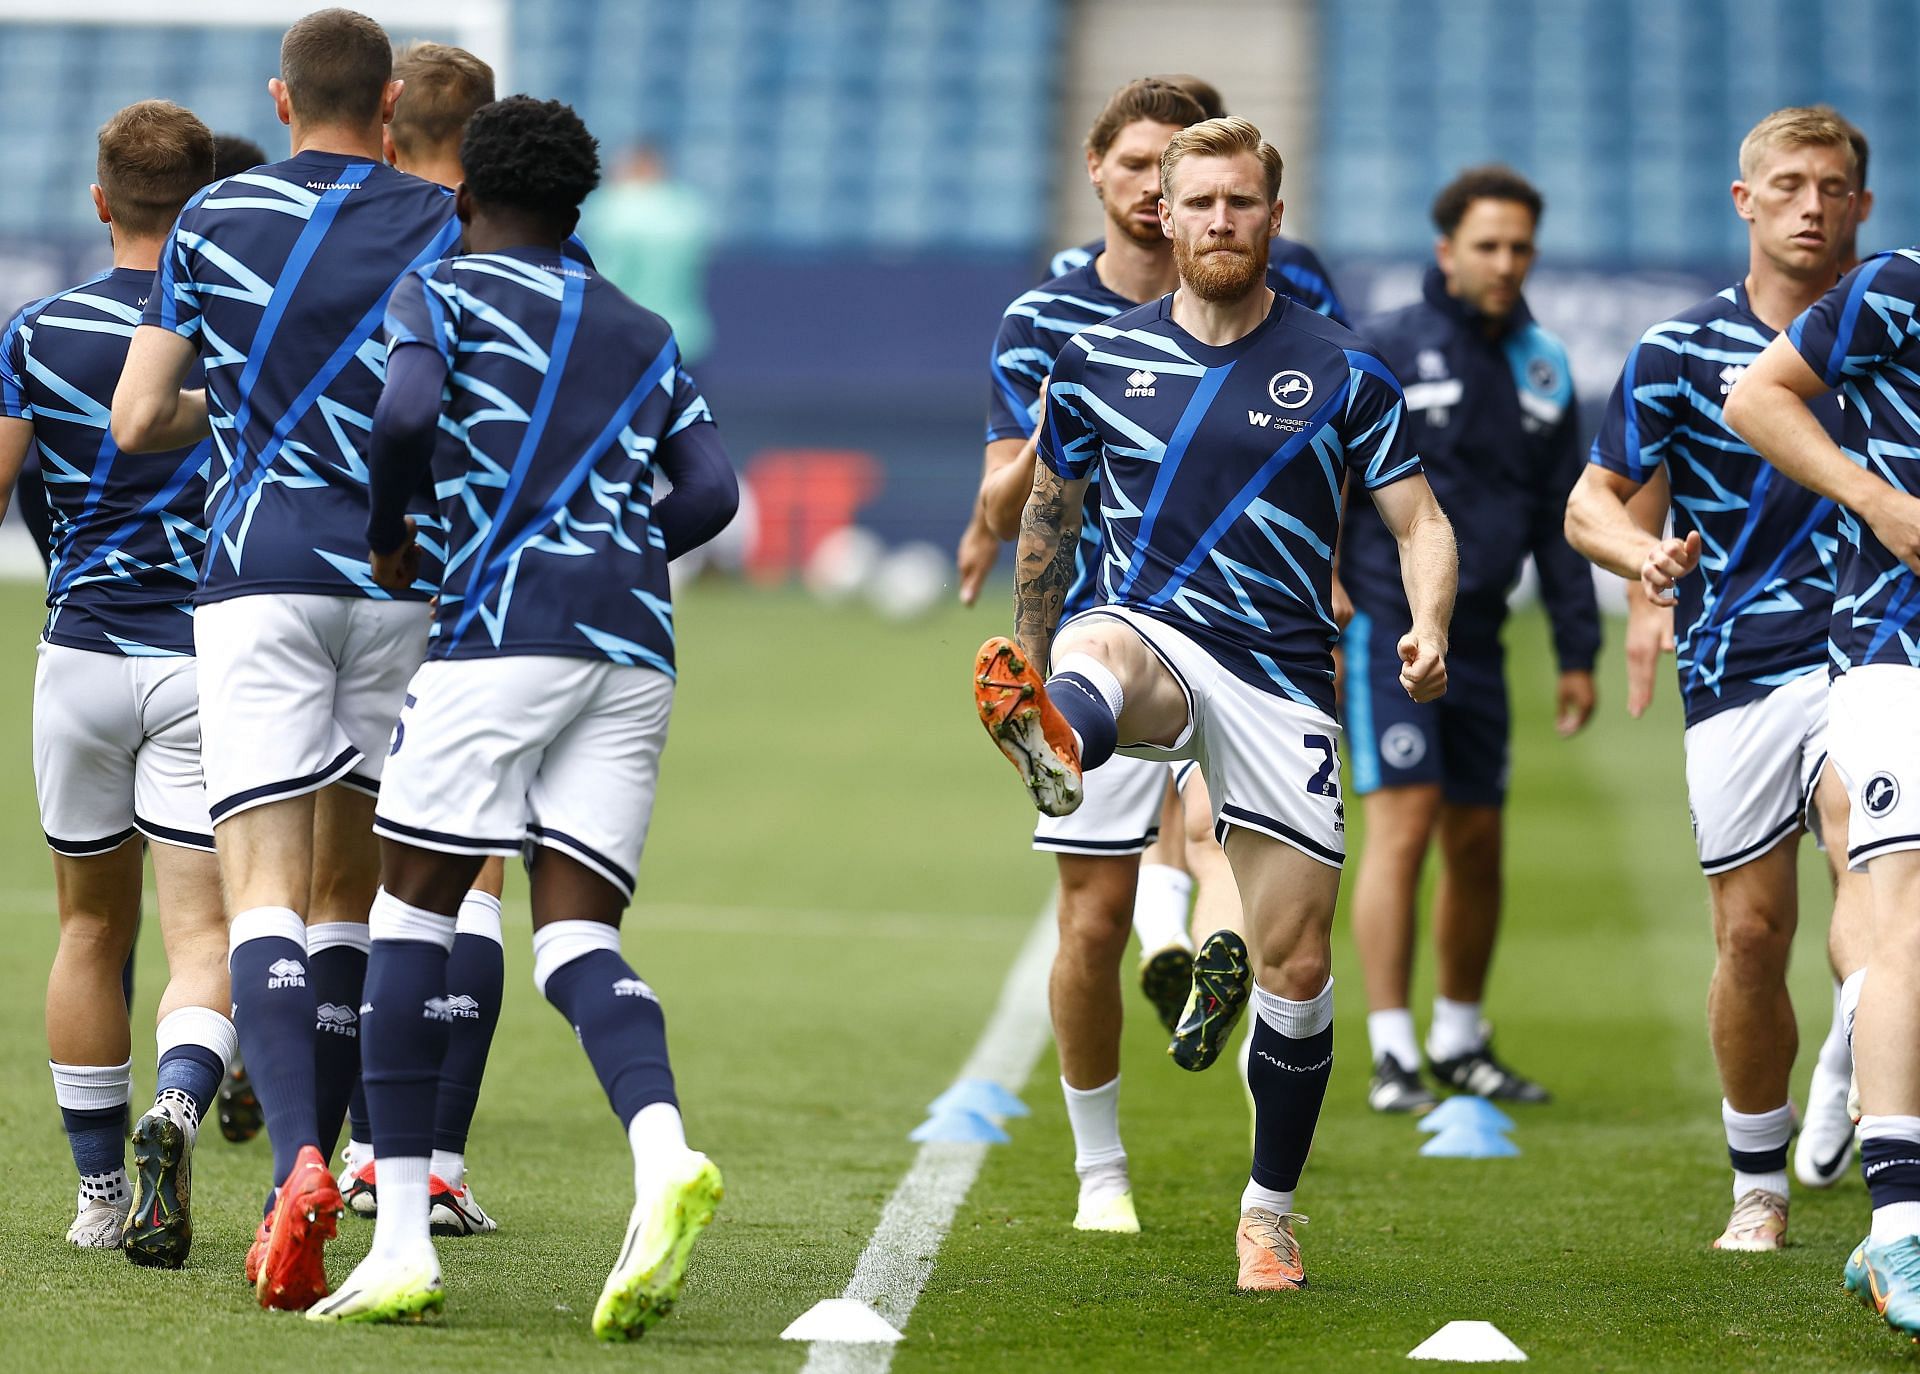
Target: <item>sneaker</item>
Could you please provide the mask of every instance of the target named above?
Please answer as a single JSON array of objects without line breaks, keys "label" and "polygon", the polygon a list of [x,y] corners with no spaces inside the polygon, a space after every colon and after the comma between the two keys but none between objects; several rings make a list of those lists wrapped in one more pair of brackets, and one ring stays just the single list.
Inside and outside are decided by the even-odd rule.
[{"label": "sneaker", "polygon": [[249,1080],[243,1063],[236,1054],[217,1092],[216,1105],[219,1128],[224,1140],[238,1144],[250,1140],[264,1128],[264,1113]]},{"label": "sneaker", "polygon": [[369,1255],[345,1279],[338,1290],[314,1303],[305,1313],[308,1321],[374,1323],[420,1321],[444,1308],[445,1296],[440,1269],[431,1241],[425,1241],[401,1259]]},{"label": "sneaker", "polygon": [[323,1251],[324,1243],[335,1236],[343,1205],[336,1183],[317,1147],[303,1146],[285,1183],[280,1187],[274,1210],[266,1225],[266,1245],[259,1261],[255,1294],[262,1307],[304,1311],[328,1293]]},{"label": "sneaker", "polygon": [[1139,966],[1139,982],[1142,991],[1155,1008],[1156,1013],[1170,1035],[1175,1030],[1191,987],[1194,958],[1193,952],[1183,944],[1171,944],[1143,957]]},{"label": "sneaker", "polygon": [[1082,799],[1082,779],[1077,746],[1072,729],[1047,698],[1044,681],[1012,640],[996,636],[982,646],[976,658],[974,699],[981,722],[1000,749],[1018,770],[1038,811],[1050,816],[1064,816],[1076,810]]},{"label": "sneaker", "polygon": [[593,1333],[603,1340],[634,1339],[671,1312],[678,1298],[691,1248],[699,1235],[710,1222],[725,1191],[719,1170],[704,1154],[689,1150],[680,1162],[634,1203],[620,1254],[603,1287],[592,1318]]},{"label": "sneaker", "polygon": [[182,1111],[169,1102],[159,1102],[136,1123],[131,1136],[134,1164],[134,1197],[123,1231],[123,1247],[130,1262],[143,1266],[176,1269],[184,1266],[191,1246],[190,1187],[191,1133]]},{"label": "sneaker", "polygon": [[1881,1245],[1865,1240],[1848,1260],[1845,1280],[1848,1288],[1856,1293],[1893,1328],[1920,1342],[1920,1237],[1907,1236]]},{"label": "sneaker", "polygon": [[1284,1291],[1302,1289],[1307,1285],[1299,1244],[1293,1232],[1294,1224],[1307,1224],[1306,1216],[1290,1213],[1283,1214],[1256,1207],[1242,1212],[1237,1235],[1239,1268],[1236,1286],[1243,1291]]},{"label": "sneaker", "polygon": [[1402,1066],[1392,1054],[1388,1053],[1375,1063],[1368,1090],[1368,1105],[1376,1112],[1421,1115],[1431,1110],[1438,1104],[1438,1097],[1425,1084],[1416,1068]]},{"label": "sneaker", "polygon": [[1250,997],[1252,978],[1250,958],[1243,939],[1232,931],[1222,929],[1207,937],[1194,957],[1191,987],[1183,1014],[1174,1029],[1168,1052],[1181,1068],[1197,1072],[1212,1066],[1224,1049]]},{"label": "sneaker", "polygon": [[1442,1084],[1458,1092],[1479,1096],[1497,1101],[1536,1105],[1551,1102],[1550,1093],[1542,1086],[1508,1068],[1493,1055],[1489,1026],[1482,1022],[1482,1042],[1475,1050],[1442,1061],[1428,1056],[1428,1069]]},{"label": "sneaker", "polygon": [[1130,1180],[1126,1164],[1122,1162],[1096,1169],[1080,1181],[1077,1209],[1073,1225],[1079,1231],[1137,1234],[1140,1228],[1130,1189]]},{"label": "sneaker", "polygon": [[1853,1154],[1855,1137],[1854,1123],[1848,1118],[1846,1100],[1849,1080],[1816,1062],[1810,1085],[1806,1115],[1794,1150],[1794,1173],[1800,1184],[1817,1189],[1829,1188],[1844,1175]]},{"label": "sneaker", "polygon": [[1788,1198],[1756,1187],[1744,1193],[1736,1202],[1725,1231],[1712,1243],[1715,1250],[1747,1252],[1766,1252],[1784,1249],[1788,1215]]},{"label": "sneaker", "polygon": [[361,1218],[374,1218],[377,1213],[376,1163],[369,1159],[349,1170],[339,1184],[344,1206]]},{"label": "sneaker", "polygon": [[78,1196],[76,1202],[76,1215],[67,1232],[67,1242],[82,1248],[117,1248],[121,1247],[127,1212],[127,1203],[115,1203]]},{"label": "sneaker", "polygon": [[497,1223],[481,1208],[468,1185],[453,1187],[436,1175],[429,1175],[431,1234],[441,1236],[462,1236],[491,1233],[497,1229]]}]

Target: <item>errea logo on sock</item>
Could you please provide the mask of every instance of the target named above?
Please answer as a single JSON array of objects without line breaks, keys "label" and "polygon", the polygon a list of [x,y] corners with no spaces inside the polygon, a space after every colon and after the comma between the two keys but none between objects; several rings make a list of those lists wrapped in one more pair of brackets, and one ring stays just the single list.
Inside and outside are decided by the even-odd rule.
[{"label": "errea logo on sock", "polygon": [[653,990],[641,979],[636,977],[617,980],[610,986],[615,996],[641,997],[657,1003],[658,999]]},{"label": "errea logo on sock", "polygon": [[284,957],[274,961],[267,969],[268,975],[267,986],[269,990],[306,986],[304,965],[293,959]]},{"label": "errea logo on sock", "polygon": [[444,999],[449,1018],[455,1017],[473,1019],[477,1019],[479,1015],[479,1003],[469,995],[459,994]]},{"label": "errea logo on sock", "polygon": [[330,1003],[322,1003],[316,1009],[316,1031],[357,1039],[357,1015],[351,1007]]}]

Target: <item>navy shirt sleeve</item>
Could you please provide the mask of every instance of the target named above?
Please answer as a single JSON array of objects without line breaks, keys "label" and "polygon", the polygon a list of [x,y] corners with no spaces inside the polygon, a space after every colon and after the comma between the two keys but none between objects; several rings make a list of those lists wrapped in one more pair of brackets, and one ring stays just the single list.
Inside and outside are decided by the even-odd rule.
[{"label": "navy shirt sleeve", "polygon": [[1879,370],[1915,345],[1916,322],[1914,302],[1920,301],[1920,268],[1903,255],[1885,255],[1863,262],[1789,326],[1789,339],[1815,373],[1830,387],[1838,387],[1846,380]]},{"label": "navy shirt sleeve", "polygon": [[0,337],[0,417],[32,421],[33,413],[26,389],[27,365],[26,358],[25,327],[28,311],[24,309],[13,317]]},{"label": "navy shirt sleeve", "polygon": [[199,287],[195,280],[195,252],[189,243],[188,220],[199,200],[198,196],[183,209],[161,252],[155,281],[140,323],[167,329],[199,345],[201,318]]},{"label": "navy shirt sleeve", "polygon": [[1036,340],[1032,315],[1008,313],[1003,317],[995,337],[990,364],[991,387],[986,442],[1015,438],[1024,440],[1032,433],[1041,413],[1040,387],[1051,366],[1047,350]]},{"label": "navy shirt sleeve", "polygon": [[1370,492],[1420,473],[1421,465],[1411,440],[1401,387],[1386,364],[1373,353],[1348,350],[1346,356],[1349,368],[1350,390],[1341,431],[1347,467]]},{"label": "navy shirt sleeve", "polygon": [[1687,404],[1679,354],[1648,335],[1635,345],[1612,392],[1590,455],[1590,461],[1639,485],[1648,481],[1663,465]]},{"label": "navy shirt sleeve", "polygon": [[1056,361],[1047,396],[1045,421],[1038,449],[1039,458],[1056,474],[1069,482],[1087,479],[1099,463],[1102,446],[1083,383],[1082,350],[1071,341]]}]

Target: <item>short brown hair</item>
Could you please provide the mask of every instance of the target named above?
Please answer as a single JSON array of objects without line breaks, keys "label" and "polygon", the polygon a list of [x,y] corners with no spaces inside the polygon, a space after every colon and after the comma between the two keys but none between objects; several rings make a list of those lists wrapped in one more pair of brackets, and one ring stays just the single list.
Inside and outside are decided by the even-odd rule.
[{"label": "short brown hair", "polygon": [[387,34],[375,20],[345,8],[329,8],[305,16],[288,28],[280,49],[280,74],[295,114],[304,122],[315,124],[366,125],[378,119],[386,83],[391,79],[393,56]]},{"label": "short brown hair", "polygon": [[1212,83],[1192,74],[1180,73],[1160,75],[1152,78],[1178,87],[1188,93],[1200,105],[1204,118],[1210,119],[1222,117],[1227,114],[1222,95]]},{"label": "short brown hair", "polygon": [[1829,106],[1785,107],[1773,112],[1757,123],[1742,140],[1739,151],[1739,171],[1743,181],[1753,174],[1763,153],[1774,147],[1838,147],[1846,149],[1849,160],[1849,175],[1859,185],[1864,185],[1854,139],[1857,132]]},{"label": "short brown hair", "polygon": [[148,238],[166,233],[190,196],[213,179],[214,138],[207,126],[188,109],[167,100],[145,100],[121,109],[102,126],[98,135],[97,176],[113,219],[127,235]]},{"label": "short brown hair", "polygon": [[444,148],[455,149],[473,112],[495,100],[494,72],[488,64],[464,49],[439,43],[422,41],[409,44],[396,55],[391,76],[406,83],[389,128],[395,147],[403,154],[415,154]]},{"label": "short brown hair", "polygon": [[1264,139],[1259,129],[1246,119],[1233,115],[1200,122],[1185,128],[1175,135],[1162,154],[1160,176],[1163,196],[1168,196],[1174,170],[1181,159],[1189,155],[1226,157],[1247,154],[1256,156],[1265,170],[1269,202],[1278,198],[1284,171],[1283,160],[1278,150]]},{"label": "short brown hair", "polygon": [[1439,191],[1431,207],[1432,222],[1444,237],[1452,237],[1474,201],[1485,199],[1517,203],[1527,208],[1536,229],[1544,211],[1544,200],[1537,188],[1518,172],[1504,165],[1492,164],[1465,169]]},{"label": "short brown hair", "polygon": [[1122,130],[1132,123],[1144,120],[1183,128],[1201,121],[1205,116],[1200,104],[1187,91],[1167,80],[1148,77],[1129,82],[1114,93],[1089,130],[1084,146],[1097,158],[1104,157]]}]

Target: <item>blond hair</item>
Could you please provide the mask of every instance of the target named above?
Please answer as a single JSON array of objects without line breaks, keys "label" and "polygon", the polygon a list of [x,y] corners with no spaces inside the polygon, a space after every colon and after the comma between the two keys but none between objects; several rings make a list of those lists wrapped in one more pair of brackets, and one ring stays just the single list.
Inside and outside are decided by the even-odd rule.
[{"label": "blond hair", "polygon": [[1263,138],[1259,129],[1248,120],[1235,116],[1225,116],[1196,123],[1176,133],[1162,154],[1160,172],[1163,195],[1169,195],[1174,171],[1181,159],[1189,155],[1224,157],[1252,154],[1261,162],[1266,175],[1269,202],[1278,198],[1283,176],[1283,160],[1278,150]]},{"label": "blond hair", "polygon": [[392,76],[406,84],[388,128],[396,148],[403,156],[421,155],[440,150],[456,151],[467,123],[476,109],[495,100],[494,70],[485,62],[462,48],[419,40],[401,49],[394,59]]},{"label": "blond hair", "polygon": [[1787,107],[1769,114],[1753,127],[1742,141],[1739,151],[1739,172],[1743,180],[1752,179],[1764,153],[1775,148],[1790,147],[1839,147],[1847,152],[1849,177],[1858,185],[1859,160],[1851,126],[1829,107]]}]

